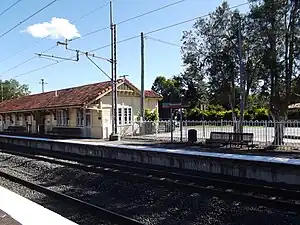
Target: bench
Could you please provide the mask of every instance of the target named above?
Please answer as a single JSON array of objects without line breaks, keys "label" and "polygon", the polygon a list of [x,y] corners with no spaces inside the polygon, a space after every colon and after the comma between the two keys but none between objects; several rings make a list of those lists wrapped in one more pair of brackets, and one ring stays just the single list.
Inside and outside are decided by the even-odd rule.
[{"label": "bench", "polygon": [[82,132],[81,128],[77,128],[63,127],[53,127],[51,131],[49,132],[47,133],[49,133],[56,136],[67,137],[82,137]]},{"label": "bench", "polygon": [[25,133],[27,132],[27,128],[23,126],[8,126],[8,128],[4,130],[5,132],[12,133]]},{"label": "bench", "polygon": [[253,146],[253,139],[254,137],[253,133],[244,133],[224,132],[211,132],[210,134],[210,138],[205,140],[207,141],[205,143],[206,145],[210,145],[225,146],[230,145],[230,148],[232,145],[247,146],[249,150],[249,147]]}]

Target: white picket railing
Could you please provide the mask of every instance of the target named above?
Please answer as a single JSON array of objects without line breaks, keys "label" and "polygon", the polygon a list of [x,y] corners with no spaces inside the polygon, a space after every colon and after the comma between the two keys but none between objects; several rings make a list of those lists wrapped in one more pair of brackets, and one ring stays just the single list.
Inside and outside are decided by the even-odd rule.
[{"label": "white picket railing", "polygon": [[[122,130],[122,138],[132,138],[145,140],[172,141],[176,142],[181,140],[185,142],[188,140],[188,131],[194,128],[197,132],[197,140],[201,142],[210,137],[210,132],[234,132],[234,127],[238,127],[239,123],[238,121],[182,121],[182,131],[180,128],[180,122],[176,121],[173,121],[173,131],[171,132],[171,121],[159,121],[157,122],[148,121],[144,122],[136,122],[131,125],[132,129],[127,129],[128,132]],[[274,142],[275,134],[275,127],[279,128],[283,128],[283,144],[286,146],[300,146],[300,121],[280,121],[276,122],[272,121],[244,121],[243,126],[243,133],[254,133],[254,142],[261,145],[269,145]],[[279,140],[275,143],[281,143]]]}]

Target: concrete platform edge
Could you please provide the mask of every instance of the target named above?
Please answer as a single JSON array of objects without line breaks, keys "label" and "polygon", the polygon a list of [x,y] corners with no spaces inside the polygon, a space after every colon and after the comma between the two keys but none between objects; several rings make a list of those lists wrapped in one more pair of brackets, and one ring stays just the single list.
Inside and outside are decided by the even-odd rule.
[{"label": "concrete platform edge", "polygon": [[163,149],[160,151],[156,150],[146,150],[146,148],[137,148],[133,149],[128,146],[115,146],[104,143],[102,145],[96,144],[59,141],[25,138],[6,137],[0,136],[0,144],[2,148],[6,145],[10,145],[47,150],[52,151],[63,152],[87,156],[99,157],[103,158],[143,163],[160,166],[213,173],[258,180],[277,183],[295,184],[300,185],[300,166],[296,164],[264,162],[260,161],[230,158],[227,153],[227,157],[222,158],[207,154],[201,155],[195,155],[190,152],[186,154],[177,150],[169,150]]}]

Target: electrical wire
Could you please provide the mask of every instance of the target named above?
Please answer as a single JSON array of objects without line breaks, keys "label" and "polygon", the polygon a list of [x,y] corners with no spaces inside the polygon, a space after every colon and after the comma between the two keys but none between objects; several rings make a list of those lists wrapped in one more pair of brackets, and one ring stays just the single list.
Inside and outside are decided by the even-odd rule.
[{"label": "electrical wire", "polygon": [[[28,48],[28,46],[13,54],[1,60],[0,59],[0,63],[2,63],[15,56],[18,55],[24,51],[31,48],[39,43],[50,36],[50,35],[47,36],[41,39],[36,41],[31,45]],[[93,11],[90,11],[78,18],[78,19],[71,21],[71,23],[75,23],[79,20],[81,20],[86,17],[98,11],[103,8],[109,4],[109,2],[108,2],[104,4],[103,4],[97,8],[92,10]],[[57,46],[56,45],[54,46],[53,47],[53,48]],[[46,52],[45,50],[43,53]]]},{"label": "electrical wire", "polygon": [[[207,17],[211,14],[206,14],[204,15],[190,19],[186,20],[176,23],[160,28],[144,33],[144,35],[148,35],[154,33],[167,29],[184,24],[190,22],[203,18]],[[121,41],[117,41],[117,43],[121,43],[127,41],[140,37],[140,35],[136,35],[122,40]],[[249,3],[247,2],[245,3],[239,4],[231,7],[228,9],[234,9],[242,6],[249,5]],[[108,44],[108,45],[102,46],[98,48],[92,50],[91,52],[97,51],[101,49],[106,48],[112,45]]]},{"label": "electrical wire", "polygon": [[5,32],[0,35],[0,38],[2,38],[9,33],[18,27],[22,24],[24,23],[33,17],[47,8],[59,0],[53,0],[53,1],[49,3],[45,6],[40,9],[29,16],[11,28]]},{"label": "electrical wire", "polygon": [[[0,74],[0,77],[5,74],[25,64],[29,62],[30,61],[31,61],[36,58],[37,58],[39,57],[35,55],[35,56],[32,57],[12,67],[8,69]],[[51,50],[57,46],[54,46],[48,49],[43,52],[44,53]]]},{"label": "electrical wire", "polygon": [[72,23],[76,23],[77,20],[80,20],[98,11],[108,5],[109,5],[109,2],[108,2],[104,4],[103,4],[95,9],[91,11],[88,12],[80,17],[76,20],[71,22]]},{"label": "electrical wire", "polygon": [[[176,23],[170,25],[144,33],[144,35],[146,35],[161,31],[167,29],[180,25],[202,18],[208,17],[211,14],[207,14],[191,19]],[[45,66],[38,68],[35,69],[13,77],[14,78],[16,78],[22,76],[27,75],[40,70],[56,65],[65,61],[68,61],[66,60],[61,60],[57,62],[49,64]],[[120,43],[135,39],[139,37],[140,37],[140,35],[136,35],[116,42],[119,43]],[[111,46],[112,45],[108,44],[94,49],[87,52],[94,52]],[[242,6],[249,5],[249,3],[247,2],[245,3],[239,4],[231,7],[228,9],[234,9]],[[74,56],[67,59],[72,59],[76,57]]]},{"label": "electrical wire", "polygon": [[19,0],[15,2],[7,8],[0,13],[0,16],[2,16],[11,9],[23,0]]},{"label": "electrical wire", "polygon": [[[34,59],[38,58],[38,56],[33,56],[14,66],[8,69],[0,74],[0,77],[9,72],[31,61]],[[71,23],[75,23],[73,22],[80,20],[97,11],[98,11],[103,8],[109,4],[109,2],[107,2],[99,7],[87,13],[75,20],[71,21]],[[22,52],[28,48],[26,47],[17,53],[8,57],[0,62],[0,63],[7,60],[8,59]],[[41,53],[45,53],[57,47],[57,45],[55,45],[45,50]],[[50,36],[49,34],[47,37],[42,38],[42,39],[35,42],[31,47],[40,42],[46,38]]]},{"label": "electrical wire", "polygon": [[181,48],[181,46],[177,44],[170,42],[155,38],[149,36],[145,36],[145,39],[147,39],[159,42],[165,44]]},{"label": "electrical wire", "polygon": [[[125,23],[133,20],[147,15],[161,10],[175,5],[183,2],[187,0],[180,0],[164,6],[162,6],[160,7],[155,9],[141,14],[119,22],[118,21],[117,25]],[[2,75],[30,61],[36,58],[37,56],[33,57],[32,57],[24,61],[18,65],[13,67],[2,73],[0,74]],[[85,14],[78,19],[81,19],[99,10],[109,4],[109,2],[108,2],[93,10]],[[86,34],[82,36],[81,36],[81,38],[84,37],[91,35],[110,28],[110,26],[108,26]],[[22,52],[28,48],[24,48],[19,52],[5,59],[0,61],[0,63],[1,63],[14,56]],[[127,41],[139,37],[137,36],[122,40],[122,42]],[[34,45],[38,43],[49,36],[47,36],[40,40],[36,41]],[[80,37],[79,37],[77,38],[76,38],[68,40],[69,42],[72,41],[79,39]],[[106,47],[110,46],[109,44],[108,46],[104,46]],[[46,52],[48,51],[44,51],[43,53]],[[56,47],[56,45],[52,47]],[[71,22],[74,23],[74,21]],[[122,43],[121,42],[117,42],[120,43]]]},{"label": "electrical wire", "polygon": [[[183,2],[187,0],[180,0],[175,2],[174,2],[170,4],[162,6],[153,10],[149,11],[133,17],[123,20],[115,24],[118,25],[119,25],[136,19],[150,14],[164,9],[178,4]],[[108,26],[90,32],[85,34],[80,37],[77,37],[69,40],[67,41],[72,41],[85,37],[92,35],[101,31],[102,31],[106,30],[110,28],[110,26]]]}]

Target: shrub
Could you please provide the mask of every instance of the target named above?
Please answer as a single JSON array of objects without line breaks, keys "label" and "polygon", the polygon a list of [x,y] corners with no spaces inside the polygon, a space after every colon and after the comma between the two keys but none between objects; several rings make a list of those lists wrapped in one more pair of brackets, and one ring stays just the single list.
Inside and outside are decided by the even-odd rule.
[{"label": "shrub", "polygon": [[[157,109],[156,109],[152,111],[149,109],[145,109],[144,113],[145,115],[145,120],[148,121],[158,121],[159,119],[159,114]],[[136,117],[137,115],[137,121],[140,121],[140,112],[137,112]]]},{"label": "shrub", "polygon": [[159,116],[158,111],[156,108],[154,111],[149,110],[151,109],[146,109],[145,112],[145,120],[148,121],[157,121],[159,120]]},{"label": "shrub", "polygon": [[[202,110],[198,108],[195,108],[188,110],[187,115],[187,120],[202,120],[204,115],[204,120],[232,120],[232,110],[226,110],[223,108],[219,106],[214,107],[212,106],[208,106],[206,110]],[[246,110],[244,114],[244,120],[256,120],[261,121],[268,120],[268,110],[265,108],[255,108],[250,110]],[[234,111],[236,116],[240,116],[240,111],[239,109],[235,109]]]}]

